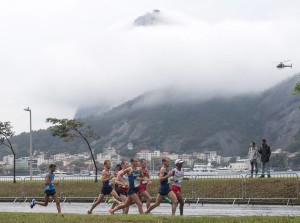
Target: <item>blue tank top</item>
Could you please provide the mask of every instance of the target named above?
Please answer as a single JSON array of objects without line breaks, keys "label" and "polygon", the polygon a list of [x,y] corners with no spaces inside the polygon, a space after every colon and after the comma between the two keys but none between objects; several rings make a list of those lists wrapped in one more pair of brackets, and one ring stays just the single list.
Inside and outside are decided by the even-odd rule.
[{"label": "blue tank top", "polygon": [[140,181],[136,179],[136,178],[140,176],[141,174],[140,170],[132,170],[132,171],[128,176],[129,186],[129,190],[132,189],[139,187],[140,183]]},{"label": "blue tank top", "polygon": [[55,186],[51,184],[54,180],[55,175],[53,174],[55,173],[49,172],[46,176],[46,178],[48,174],[50,176],[50,180],[49,185],[48,183],[45,187],[45,190],[54,190],[55,188]]},{"label": "blue tank top", "polygon": [[[112,179],[108,180],[103,183],[103,187],[101,188],[110,188],[111,186],[111,184],[112,180],[110,180]],[[109,177],[113,174],[111,172],[108,173]]]},{"label": "blue tank top", "polygon": [[[169,181],[168,178],[160,182],[161,186],[169,185]],[[168,167],[164,173],[163,172],[163,177],[167,175],[169,171],[168,169]]]}]

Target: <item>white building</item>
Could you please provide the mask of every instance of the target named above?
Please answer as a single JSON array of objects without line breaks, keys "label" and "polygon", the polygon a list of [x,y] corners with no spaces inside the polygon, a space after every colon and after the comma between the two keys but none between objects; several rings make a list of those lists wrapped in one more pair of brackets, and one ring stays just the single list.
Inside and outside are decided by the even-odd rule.
[{"label": "white building", "polygon": [[193,163],[192,154],[180,154],[179,156],[178,154],[178,159],[180,159],[184,161],[185,162],[184,165],[186,165],[191,166]]},{"label": "white building", "polygon": [[128,143],[127,146],[128,150],[133,150],[133,144],[132,143]]},{"label": "white building", "polygon": [[60,153],[53,156],[53,158],[54,162],[64,161],[66,156],[64,153]]},{"label": "white building", "polygon": [[104,164],[105,159],[106,160],[110,160],[112,164],[112,165],[116,165],[116,164],[121,162],[121,156],[117,154],[113,155],[109,154],[98,153],[100,154],[97,154],[97,161],[100,163]]},{"label": "white building", "polygon": [[28,169],[29,167],[29,157],[21,157],[23,158],[16,159],[16,168]]},{"label": "white building", "polygon": [[116,155],[117,153],[116,154],[116,149],[113,147],[108,147],[103,149],[103,154],[105,154]]},{"label": "white building", "polygon": [[141,152],[137,153],[137,157],[140,159],[144,159],[148,161],[149,161],[153,158],[156,157],[156,158],[161,156],[161,154],[159,150],[155,150],[152,152],[149,150],[141,150]]},{"label": "white building", "polygon": [[12,155],[6,155],[8,156],[3,156],[3,165],[12,166],[13,166],[14,158],[14,156]]},{"label": "white building", "polygon": [[193,156],[197,158],[195,159],[204,160],[206,159],[205,153],[193,153]]},{"label": "white building", "polygon": [[171,153],[173,154],[169,154],[169,158],[170,160],[174,160],[178,159],[179,155],[175,153]]},{"label": "white building", "polygon": [[219,165],[221,162],[221,156],[218,155],[216,156],[211,157],[211,160],[209,161],[213,162],[217,162]]},{"label": "white building", "polygon": [[49,161],[44,159],[44,154],[39,154],[41,155],[38,155],[36,159],[37,161],[37,166],[41,165],[42,164],[47,164],[48,162]]},{"label": "white building", "polygon": [[67,160],[74,161],[81,161],[88,160],[90,157],[90,153],[86,152],[77,154],[71,155],[69,155],[67,156]]}]

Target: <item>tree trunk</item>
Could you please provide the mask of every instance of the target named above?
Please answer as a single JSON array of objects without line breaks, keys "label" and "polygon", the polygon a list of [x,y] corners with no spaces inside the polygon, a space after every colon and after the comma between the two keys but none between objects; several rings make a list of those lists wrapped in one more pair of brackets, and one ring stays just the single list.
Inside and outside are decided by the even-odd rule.
[{"label": "tree trunk", "polygon": [[86,141],[88,140],[84,138],[84,139],[88,145],[91,155],[95,168],[95,182],[98,182],[97,176],[98,172],[96,163],[94,157],[92,150],[88,141]]}]

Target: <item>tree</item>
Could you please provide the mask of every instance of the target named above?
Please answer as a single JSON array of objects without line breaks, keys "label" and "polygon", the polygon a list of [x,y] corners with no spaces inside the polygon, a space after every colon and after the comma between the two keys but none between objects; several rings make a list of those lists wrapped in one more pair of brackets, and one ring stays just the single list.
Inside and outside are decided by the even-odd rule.
[{"label": "tree", "polygon": [[211,164],[213,167],[219,167],[220,165],[218,162],[214,161],[212,161]]},{"label": "tree", "polygon": [[232,163],[236,163],[237,161],[237,157],[231,157],[228,162],[229,164]]},{"label": "tree", "polygon": [[274,168],[279,168],[283,169],[287,167],[287,154],[283,153],[281,154],[276,154],[272,155],[272,156],[270,160],[270,166],[272,166]]},{"label": "tree", "polygon": [[[294,95],[300,94],[300,82],[297,82],[295,85],[293,92]],[[299,108],[300,110],[300,105]]]},{"label": "tree", "polygon": [[97,140],[101,138],[92,130],[91,126],[87,125],[83,122],[79,120],[75,119],[65,119],[47,118],[45,122],[50,123],[53,125],[49,129],[53,137],[58,136],[64,140],[66,142],[71,141],[77,138],[84,140],[87,144],[91,154],[92,159],[94,163],[95,171],[95,182],[97,182],[97,173],[98,171],[96,163],[94,157],[94,155],[89,142],[88,139],[93,139]]},{"label": "tree", "polygon": [[295,169],[293,168],[299,169],[300,161],[300,153],[297,153],[299,154],[295,154],[297,155],[289,159],[289,167]]},{"label": "tree", "polygon": [[14,175],[13,182],[16,183],[16,178],[15,174],[16,170],[15,163],[15,153],[13,149],[12,145],[9,138],[14,136],[14,132],[12,131],[12,127],[10,123],[11,122],[0,122],[0,144],[2,144],[10,148],[12,152],[14,157],[14,161],[13,174]]},{"label": "tree", "polygon": [[43,163],[39,165],[39,170],[43,173],[49,169],[49,165],[47,163]]}]

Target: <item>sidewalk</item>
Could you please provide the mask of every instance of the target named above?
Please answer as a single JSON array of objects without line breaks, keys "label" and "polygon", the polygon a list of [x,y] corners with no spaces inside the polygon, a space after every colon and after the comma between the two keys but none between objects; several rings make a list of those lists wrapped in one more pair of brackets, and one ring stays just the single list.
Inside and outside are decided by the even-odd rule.
[{"label": "sidewalk", "polygon": [[[194,204],[190,205],[186,204],[184,208],[184,215],[193,216],[300,216],[300,206],[273,205],[248,205],[228,205],[212,204],[196,205]],[[49,203],[48,207],[43,207],[36,205],[32,210],[29,206],[29,203],[17,203],[1,202],[0,207],[1,212],[47,212],[56,213],[56,208],[55,203]],[[64,213],[69,213],[86,214],[91,204],[85,203],[66,203],[61,205],[62,211]],[[171,206],[168,204],[162,204],[151,212],[153,214],[167,215],[171,215]],[[108,214],[108,210],[110,207],[110,205],[105,204],[101,204],[95,208],[93,214]],[[130,209],[129,214],[138,214],[137,208],[134,204]],[[177,209],[177,216],[179,213],[179,209]],[[144,204],[144,211],[146,208]],[[115,214],[121,213],[120,211]]]}]

